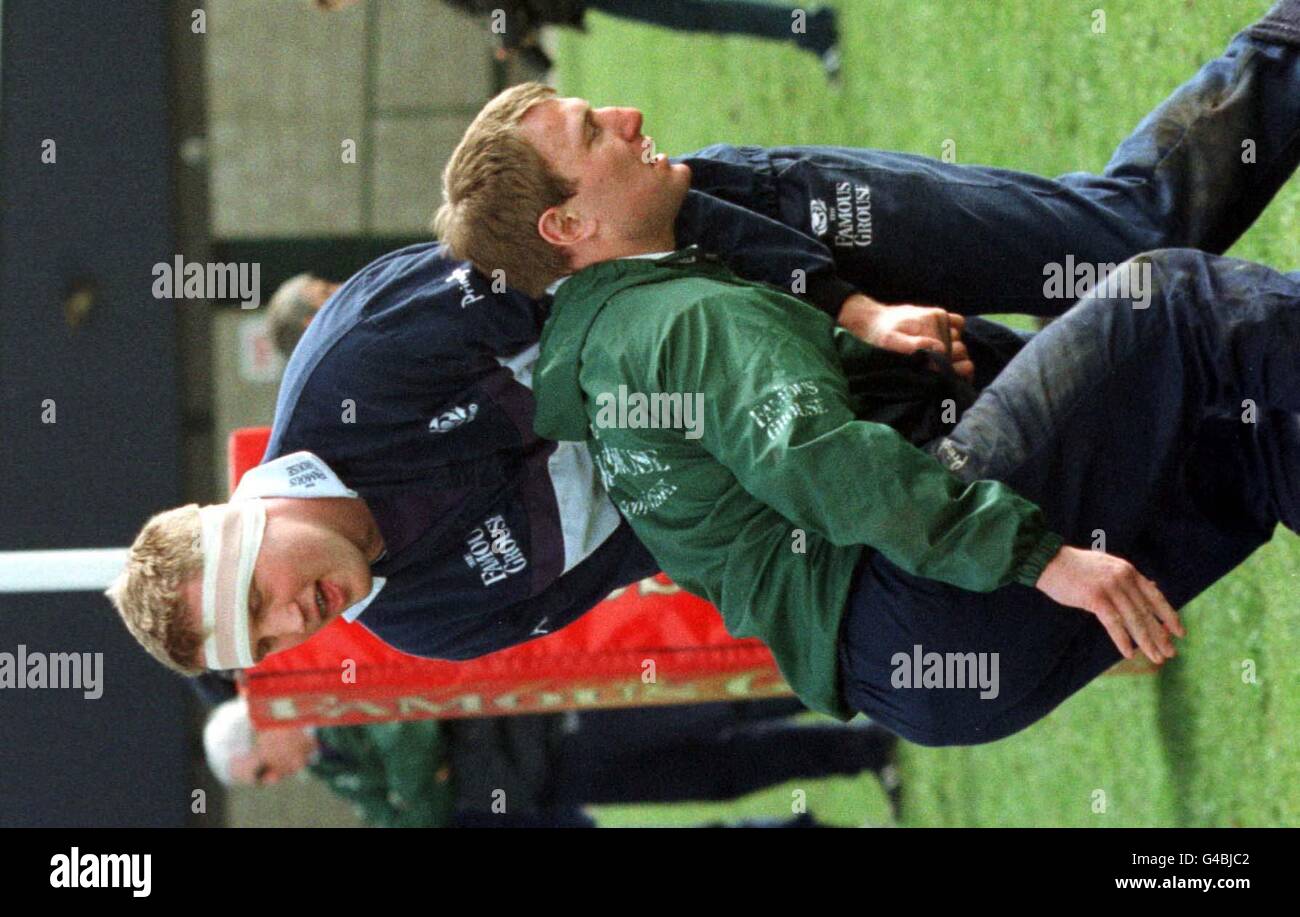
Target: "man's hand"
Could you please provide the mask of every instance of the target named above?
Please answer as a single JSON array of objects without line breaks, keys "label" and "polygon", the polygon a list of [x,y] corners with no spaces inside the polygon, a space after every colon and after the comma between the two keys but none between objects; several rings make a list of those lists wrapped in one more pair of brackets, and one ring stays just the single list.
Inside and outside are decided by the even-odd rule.
[{"label": "man's hand", "polygon": [[947,356],[957,373],[968,380],[973,378],[974,367],[961,336],[964,325],[964,317],[939,308],[910,305],[886,305],[861,294],[854,294],[844,301],[838,316],[838,323],[864,341],[880,348],[907,354],[923,349]]},{"label": "man's hand", "polygon": [[1184,638],[1185,631],[1177,613],[1169,604],[1155,583],[1143,576],[1127,561],[1100,551],[1063,547],[1044,569],[1036,584],[1037,588],[1059,604],[1082,609],[1097,615],[1117,647],[1127,660],[1134,655],[1134,641],[1152,662],[1159,665],[1176,654],[1170,634]]}]

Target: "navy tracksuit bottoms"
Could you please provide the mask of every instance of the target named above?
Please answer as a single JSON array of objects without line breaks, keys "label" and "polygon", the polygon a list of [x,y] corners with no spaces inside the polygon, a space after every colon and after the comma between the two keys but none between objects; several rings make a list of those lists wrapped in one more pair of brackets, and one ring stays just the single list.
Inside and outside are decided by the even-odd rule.
[{"label": "navy tracksuit bottoms", "polygon": [[[1158,584],[1175,608],[1188,602],[1268,541],[1277,522],[1300,531],[1300,273],[1284,275],[1263,266],[1192,250],[1161,250],[1123,265],[1150,278],[1149,301],[1144,308],[1130,297],[1092,293],[1028,343],[984,390],[947,435],[926,448],[962,480],[999,479],[1044,509],[1049,525],[1075,547],[1101,547],[1130,561]],[[1095,616],[1057,605],[1032,588],[1014,584],[981,594],[909,575],[868,551],[849,601],[840,644],[842,688],[850,705],[907,739],[926,745],[972,744],[1000,739],[1030,725],[1121,658]],[[990,687],[918,686],[913,678],[927,654],[976,654],[998,678]]]}]

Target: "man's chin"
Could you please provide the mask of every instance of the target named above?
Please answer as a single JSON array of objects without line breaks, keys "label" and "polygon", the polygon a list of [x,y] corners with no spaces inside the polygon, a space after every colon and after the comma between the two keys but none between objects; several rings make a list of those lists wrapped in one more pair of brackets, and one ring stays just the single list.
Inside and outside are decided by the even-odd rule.
[{"label": "man's chin", "polygon": [[691,186],[691,175],[690,167],[683,163],[675,163],[670,166],[669,173],[666,177],[666,187],[671,190],[667,192],[672,200],[672,212],[674,219],[681,208]]}]

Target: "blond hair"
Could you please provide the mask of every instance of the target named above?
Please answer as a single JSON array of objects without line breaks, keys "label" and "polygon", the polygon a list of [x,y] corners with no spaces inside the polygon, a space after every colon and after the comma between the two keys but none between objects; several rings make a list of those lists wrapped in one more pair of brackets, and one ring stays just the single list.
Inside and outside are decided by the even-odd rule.
[{"label": "blond hair", "polygon": [[198,660],[204,637],[190,626],[182,591],[187,581],[204,569],[198,504],[189,504],[154,515],[145,525],[132,545],[125,568],[105,593],[113,603],[129,631],[150,654],[174,671],[191,676],[204,672]]},{"label": "blond hair", "polygon": [[443,202],[433,218],[432,228],[455,257],[471,261],[477,269],[489,277],[501,269],[506,283],[536,298],[541,296],[553,281],[571,272],[567,254],[538,235],[537,222],[546,209],[562,204],[577,192],[572,183],[553,173],[539,152],[519,134],[519,124],[533,106],[556,94],[552,88],[536,83],[525,83],[507,89],[492,99],[472,122],[451,157],[443,173]]}]

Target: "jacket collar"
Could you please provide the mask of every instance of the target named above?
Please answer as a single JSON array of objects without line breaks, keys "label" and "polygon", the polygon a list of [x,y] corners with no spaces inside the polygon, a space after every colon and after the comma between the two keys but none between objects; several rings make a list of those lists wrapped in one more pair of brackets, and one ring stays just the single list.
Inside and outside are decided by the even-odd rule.
[{"label": "jacket collar", "polygon": [[716,260],[695,245],[658,258],[616,259],[589,266],[571,277],[556,290],[550,315],[542,331],[539,360],[534,372],[534,391],[536,402],[534,429],[542,438],[560,441],[585,441],[590,438],[582,391],[580,386],[581,354],[592,325],[608,301],[623,290],[667,279],[671,271],[684,268],[694,273],[727,272]]}]

